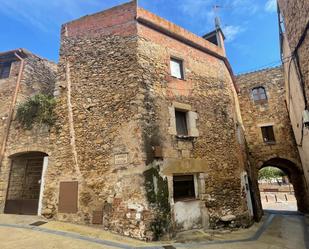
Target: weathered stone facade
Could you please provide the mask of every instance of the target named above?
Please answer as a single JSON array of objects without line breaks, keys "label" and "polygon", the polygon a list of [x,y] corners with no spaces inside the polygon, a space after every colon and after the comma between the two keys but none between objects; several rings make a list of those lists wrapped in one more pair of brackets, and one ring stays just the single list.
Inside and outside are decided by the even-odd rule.
[{"label": "weathered stone facade", "polygon": [[[9,78],[0,79],[0,84],[1,128],[1,134],[0,138],[2,155],[0,155],[1,160],[0,163],[1,167],[0,184],[0,205],[1,211],[3,211],[7,194],[12,161],[10,158],[21,153],[36,151],[51,153],[51,144],[49,140],[49,132],[48,127],[35,126],[32,130],[24,130],[15,119],[17,109],[18,105],[24,102],[27,98],[39,93],[52,94],[55,85],[56,73],[56,64],[41,58],[25,50],[16,50],[0,54],[2,60],[12,62]],[[24,172],[22,168],[15,170],[16,182],[19,175]],[[18,77],[20,73],[20,82],[18,87]],[[21,68],[21,58],[24,62]],[[12,101],[16,95],[16,102]],[[14,55],[16,53],[19,58]]]},{"label": "weathered stone facade", "polygon": [[278,0],[279,11],[282,19],[280,39],[281,37],[281,47],[284,69],[284,74],[287,106],[296,141],[303,166],[305,176],[307,180],[307,190],[309,185],[309,129],[303,124],[304,112],[306,109],[309,116],[309,30],[309,3],[305,0],[294,1],[282,0]]},{"label": "weathered stone facade", "polygon": [[[244,127],[245,127],[245,135],[248,146],[249,154],[249,158],[252,168],[251,176],[255,195],[256,216],[261,216],[261,209],[257,186],[257,180],[258,170],[266,166],[277,166],[287,173],[290,177],[291,181],[294,185],[296,196],[298,200],[298,206],[301,211],[308,212],[308,200],[306,187],[302,165],[300,160],[285,101],[285,91],[283,73],[282,67],[278,67],[245,74],[237,76],[237,83],[240,89],[239,98]],[[262,131],[263,127],[272,127],[274,134],[274,141],[263,140],[263,135]],[[254,97],[254,89],[261,88],[265,90],[266,94],[266,99],[262,97],[262,101],[258,97]]]},{"label": "weathered stone facade", "polygon": [[[20,195],[19,179],[25,171],[25,157],[19,157],[26,152],[42,152],[27,155],[43,163],[39,213],[48,218],[84,224],[100,224],[105,229],[144,240],[160,238],[163,234],[172,234],[177,231],[199,228],[237,227],[250,225],[254,210],[257,220],[262,215],[256,181],[258,169],[270,164],[285,169],[289,174],[298,196],[300,210],[305,211],[308,206],[302,177],[303,173],[284,100],[284,92],[282,69],[278,68],[238,76],[237,83],[240,89],[238,97],[236,83],[225,55],[224,47],[217,46],[137,6],[134,1],[117,7],[64,24],[61,31],[61,46],[55,87],[55,72],[53,64],[27,53],[23,56],[26,62],[17,102],[22,103],[26,97],[39,92],[53,92],[57,102],[55,110],[56,122],[52,127],[36,126],[31,130],[24,131],[16,121],[12,121],[1,168],[1,206],[3,210],[7,196],[17,199]],[[16,83],[19,63],[13,63],[12,76],[3,83],[8,85],[0,89],[1,112],[6,116],[5,99],[14,91],[9,82]],[[259,125],[273,125],[276,143],[264,144]],[[257,104],[252,99],[251,89],[262,85],[267,90],[267,102]],[[181,77],[171,76],[171,59],[175,59],[182,65],[180,71]],[[187,134],[178,134],[179,111],[185,118]],[[38,198],[31,193],[23,192],[27,199]],[[252,185],[251,194],[246,185]],[[177,181],[183,181],[180,189]],[[245,129],[247,144],[242,130]],[[187,191],[186,196],[178,197]]]},{"label": "weathered stone facade", "polygon": [[[241,177],[246,168],[241,146],[237,139],[236,128],[241,125],[236,93],[230,73],[224,59],[224,50],[138,7],[133,2],[112,9],[65,24],[62,28],[62,38],[56,90],[57,102],[56,112],[58,120],[50,135],[51,143],[55,145],[49,160],[43,202],[42,214],[47,217],[52,217],[62,220],[84,223],[94,222],[95,213],[102,213],[102,223],[105,229],[109,229],[125,235],[142,239],[153,239],[165,232],[202,227],[233,226],[246,226],[251,222]],[[63,182],[78,181],[78,213],[59,213],[58,208],[59,184]],[[173,175],[194,174],[196,199],[174,202],[173,193]],[[175,131],[175,108],[179,108],[187,111],[190,134],[186,137],[178,137]],[[171,77],[169,65],[171,56],[178,56],[184,61],[185,79],[179,80]],[[149,22],[187,39],[197,45],[193,46],[156,30]],[[186,210],[194,214],[189,217],[182,217]]]}]

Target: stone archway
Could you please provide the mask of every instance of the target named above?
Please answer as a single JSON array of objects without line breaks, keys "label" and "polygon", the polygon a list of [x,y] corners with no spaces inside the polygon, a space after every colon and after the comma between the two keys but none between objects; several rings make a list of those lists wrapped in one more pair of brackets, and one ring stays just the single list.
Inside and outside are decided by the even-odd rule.
[{"label": "stone archway", "polygon": [[26,152],[24,153],[20,153],[10,156],[11,162],[8,185],[4,212],[14,214],[28,214],[35,215],[39,213],[39,208],[40,198],[42,190],[42,174],[44,166],[44,162],[46,162],[47,154],[42,152]]},{"label": "stone archway", "polygon": [[[295,195],[297,202],[298,211],[305,213],[309,213],[309,203],[308,188],[302,171],[296,164],[289,160],[277,157],[266,160],[262,163],[259,164],[257,168],[256,176],[258,175],[258,171],[263,168],[269,166],[270,166],[278,168],[288,175],[290,181],[294,188],[295,194]],[[262,208],[262,206],[260,202],[257,208]],[[259,198],[258,198],[260,201],[260,193],[258,191]],[[257,176],[255,180],[257,183]]]}]

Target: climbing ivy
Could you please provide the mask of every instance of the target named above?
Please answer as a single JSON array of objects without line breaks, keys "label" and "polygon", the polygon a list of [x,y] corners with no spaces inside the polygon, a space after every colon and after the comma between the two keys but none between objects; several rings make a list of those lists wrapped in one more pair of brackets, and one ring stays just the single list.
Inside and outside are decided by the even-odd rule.
[{"label": "climbing ivy", "polygon": [[[155,166],[144,172],[145,182],[145,187],[147,194],[147,198],[149,202],[157,211],[156,217],[152,223],[150,227],[154,234],[155,239],[157,240],[169,231],[171,220],[170,210],[170,206],[168,196],[169,196],[168,189],[168,184],[166,179],[164,179],[160,176],[158,168]],[[156,179],[157,183],[155,184],[153,179]]]},{"label": "climbing ivy", "polygon": [[32,129],[34,123],[40,124],[53,125],[55,121],[54,110],[53,112],[56,102],[52,96],[43,94],[38,94],[34,96],[29,98],[25,102],[20,104],[17,109],[16,120],[21,124],[23,128],[28,130]]}]

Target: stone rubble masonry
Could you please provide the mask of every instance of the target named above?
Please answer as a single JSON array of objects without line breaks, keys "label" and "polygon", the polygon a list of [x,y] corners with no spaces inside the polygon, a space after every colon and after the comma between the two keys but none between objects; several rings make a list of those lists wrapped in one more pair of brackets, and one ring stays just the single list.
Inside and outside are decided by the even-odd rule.
[{"label": "stone rubble masonry", "polygon": [[[94,15],[85,17],[63,25],[58,75],[55,92],[57,99],[56,113],[59,118],[50,136],[51,142],[55,144],[47,173],[42,212],[45,216],[84,224],[91,223],[93,212],[103,210],[103,228],[140,239],[151,239],[155,236],[150,229],[159,212],[147,201],[143,172],[155,164],[160,166],[160,174],[168,178],[170,192],[172,186],[172,175],[178,173],[205,173],[204,187],[201,191],[201,205],[207,208],[211,227],[216,227],[223,215],[234,215],[237,225],[248,225],[250,221],[240,182],[240,176],[245,166],[240,146],[236,139],[236,125],[239,121],[236,114],[236,94],[230,74],[223,61],[137,23],[136,15],[142,16],[200,43],[222,55],[221,50],[208,42],[178,27],[135,6],[134,3],[128,3]],[[198,115],[197,125],[199,136],[193,139],[182,139],[170,134],[168,130],[170,122],[169,108],[174,101],[190,105]],[[58,213],[57,202],[60,181],[74,181],[79,180],[79,211],[75,214]],[[184,60],[186,80],[182,81],[172,78],[169,69],[169,60],[171,55],[180,57]],[[163,152],[163,161],[154,158],[153,147],[160,146]],[[119,165],[115,163],[115,156],[127,154],[127,162]],[[168,162],[174,158],[178,164],[175,168]],[[190,170],[182,165],[187,160]],[[170,197],[173,206],[172,191]]]},{"label": "stone rubble masonry", "polygon": [[[16,127],[11,129],[4,165],[2,205],[5,199],[6,186],[9,169],[9,156],[15,153],[30,150],[41,151],[49,154],[49,162],[45,180],[45,188],[43,196],[42,215],[49,218],[83,224],[91,224],[94,212],[103,210],[103,228],[128,236],[144,240],[155,238],[152,225],[159,225],[159,218],[166,215],[149,201],[145,186],[145,177],[143,173],[154,166],[159,166],[160,174],[168,183],[168,196],[171,208],[171,217],[168,223],[172,225],[173,232],[182,228],[182,224],[176,224],[173,195],[173,174],[198,174],[198,200],[202,215],[201,222],[196,226],[216,228],[228,223],[232,226],[248,226],[251,221],[241,180],[241,175],[247,168],[244,142],[237,139],[242,126],[236,91],[229,71],[223,60],[161,33],[136,20],[137,16],[168,29],[173,33],[192,41],[220,56],[224,56],[224,51],[205,40],[171,23],[140,8],[134,2],[121,5],[105,11],[70,22],[62,26],[60,56],[54,93],[57,99],[56,111],[57,119],[56,123],[49,131],[42,127],[36,127],[30,131],[22,131]],[[198,130],[194,137],[182,138],[170,133],[170,109],[176,102],[190,106]],[[78,181],[78,213],[58,213],[59,185],[61,181]],[[172,55],[184,60],[185,80],[179,80],[170,76],[169,62]],[[162,158],[155,157],[154,147],[162,148]],[[233,221],[224,221],[224,217],[233,217]],[[124,159],[120,163],[115,160],[120,156]]]},{"label": "stone rubble masonry", "polygon": [[[305,186],[297,187],[304,183],[301,181],[302,175],[295,183],[293,178],[296,173],[303,171],[288,112],[285,101],[285,87],[282,67],[276,67],[237,76],[237,83],[240,90],[239,95],[239,99],[243,122],[245,129],[245,135],[249,152],[249,158],[253,170],[252,174],[253,182],[257,182],[258,170],[263,166],[276,166],[274,165],[264,165],[271,159],[275,159],[280,158],[293,163],[297,168],[287,168],[291,175],[291,180],[298,192],[296,193],[298,201],[298,205],[300,209],[305,210],[305,201],[306,190],[300,190]],[[268,144],[263,141],[261,126],[273,125],[274,133],[276,142],[273,144]],[[252,89],[260,86],[265,88],[267,96],[267,102],[262,104],[258,103],[253,100]],[[257,189],[254,189],[256,205],[260,216],[261,210],[257,186],[253,186]]]},{"label": "stone rubble masonry", "polygon": [[[307,189],[309,185],[309,129],[303,126],[303,112],[305,108],[309,109],[309,46],[309,2],[306,0],[291,1],[283,0],[278,0],[280,12],[283,16],[285,31],[282,38],[282,49],[283,57],[287,58],[284,63],[284,75],[286,86],[286,99],[288,106],[290,118],[302,163],[304,169],[304,173],[307,179]],[[299,70],[301,72],[303,83],[301,81]],[[298,44],[300,44],[299,48],[295,51]],[[293,51],[294,53],[292,58],[290,58]],[[304,90],[305,91],[306,101],[304,97]],[[299,65],[298,66],[297,59],[298,58]]]},{"label": "stone rubble masonry", "polygon": [[[299,59],[300,66],[301,72],[303,76],[306,90],[307,100],[309,102],[309,59],[308,61],[309,53],[309,34],[308,30],[306,32],[306,28],[308,29],[309,17],[309,4],[307,0],[290,1],[288,0],[278,0],[280,10],[283,16],[285,28],[285,32],[288,40],[289,46],[292,52],[294,51],[300,40],[302,35],[306,33],[304,40],[301,45],[297,52]],[[306,104],[309,105],[309,103]]]},{"label": "stone rubble masonry", "polygon": [[[55,63],[49,61],[41,58],[23,49],[25,63],[17,99],[16,105],[14,109],[13,121],[10,126],[8,139],[5,149],[4,159],[1,166],[0,183],[0,208],[3,212],[9,179],[9,174],[11,165],[9,157],[16,154],[29,151],[39,151],[46,152],[47,154],[51,153],[51,144],[49,140],[49,134],[48,127],[35,127],[31,130],[23,130],[15,119],[16,110],[19,104],[24,102],[27,98],[39,93],[52,94],[55,86],[56,74],[57,67]],[[10,77],[5,79],[0,79],[0,131],[3,132],[8,116],[9,108],[15,87],[20,65],[20,61],[13,61],[11,68]],[[3,138],[3,133],[0,133],[0,142]]]}]

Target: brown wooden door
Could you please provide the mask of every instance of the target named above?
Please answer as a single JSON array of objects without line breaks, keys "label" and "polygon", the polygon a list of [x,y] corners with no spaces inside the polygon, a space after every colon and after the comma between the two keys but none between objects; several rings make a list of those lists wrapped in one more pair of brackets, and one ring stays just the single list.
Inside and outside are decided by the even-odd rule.
[{"label": "brown wooden door", "polygon": [[[25,162],[21,164],[17,167],[24,167],[24,171],[19,170],[18,172],[25,172],[20,183],[22,186],[19,185],[18,188],[20,193],[12,195],[12,197],[9,195],[7,198],[4,213],[17,214],[36,215],[38,210],[38,206],[40,191],[40,182],[42,173],[43,161],[43,157],[36,157],[34,158],[25,158]],[[9,190],[8,192],[13,191],[17,184],[16,183],[13,178],[17,175],[11,172]],[[12,167],[14,171],[14,167],[12,166]]]}]

